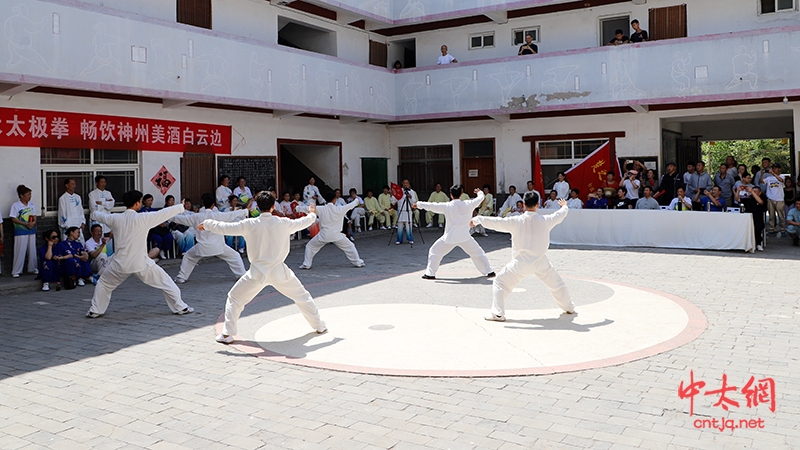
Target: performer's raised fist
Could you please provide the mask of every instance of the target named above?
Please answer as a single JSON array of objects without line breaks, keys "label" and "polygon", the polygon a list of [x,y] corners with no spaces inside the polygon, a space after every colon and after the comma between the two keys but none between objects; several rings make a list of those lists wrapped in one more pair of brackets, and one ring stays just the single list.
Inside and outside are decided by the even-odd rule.
[{"label": "performer's raised fist", "polygon": [[309,213],[316,213],[316,204],[312,203],[308,206],[308,209]]}]

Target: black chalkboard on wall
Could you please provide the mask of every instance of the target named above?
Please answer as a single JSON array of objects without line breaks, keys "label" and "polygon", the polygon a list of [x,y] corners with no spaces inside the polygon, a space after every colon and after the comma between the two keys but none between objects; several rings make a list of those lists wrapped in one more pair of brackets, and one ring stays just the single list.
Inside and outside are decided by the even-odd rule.
[{"label": "black chalkboard on wall", "polygon": [[225,175],[229,176],[231,181],[229,186],[232,189],[237,186],[237,178],[241,176],[245,177],[247,181],[247,185],[254,195],[261,190],[265,190],[270,187],[276,187],[276,156],[251,156],[247,157],[231,156],[220,156],[217,161],[218,173],[219,176]]}]

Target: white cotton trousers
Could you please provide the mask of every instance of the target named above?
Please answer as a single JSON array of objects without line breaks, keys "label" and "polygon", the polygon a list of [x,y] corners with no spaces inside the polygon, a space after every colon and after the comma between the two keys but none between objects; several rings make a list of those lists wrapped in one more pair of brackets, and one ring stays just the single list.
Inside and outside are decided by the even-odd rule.
[{"label": "white cotton trousers", "polygon": [[101,252],[98,256],[91,261],[91,267],[93,272],[99,276],[103,274],[111,260],[106,253]]},{"label": "white cotton trousers", "polygon": [[13,265],[11,274],[22,274],[24,269],[26,253],[27,253],[28,271],[32,273],[38,270],[36,246],[35,248],[36,237],[35,233],[28,235],[14,236]]},{"label": "white cotton trousers", "polygon": [[112,262],[106,268],[103,274],[99,279],[93,295],[91,306],[89,312],[93,312],[99,314],[104,314],[108,308],[113,290],[115,289],[131,275],[134,275],[144,283],[150,286],[161,290],[171,311],[175,313],[189,307],[181,300],[181,292],[175,283],[165,271],[159,266],[155,264],[149,266],[144,270],[140,272],[131,274],[121,272],[116,264]]},{"label": "white cotton trousers", "polygon": [[362,208],[354,208],[352,211],[351,216],[351,220],[353,224],[356,228],[360,228],[361,226],[361,219],[365,217],[365,210]]},{"label": "white cotton trousers", "polygon": [[311,327],[318,331],[326,330],[326,325],[321,319],[317,308],[310,293],[305,289],[299,280],[286,264],[280,263],[267,267],[251,267],[237,282],[230,290],[226,301],[222,334],[228,336],[235,336],[237,332],[237,322],[245,306],[267,286],[271,285],[279,292],[294,301]]},{"label": "white cotton trousers", "polygon": [[355,266],[364,266],[364,261],[359,256],[358,252],[353,242],[352,242],[343,234],[337,232],[337,237],[332,240],[327,240],[323,241],[318,234],[308,242],[305,248],[305,252],[303,266],[312,267],[313,258],[326,244],[331,243],[335,245],[345,253],[349,261]]},{"label": "white cotton trousers", "polygon": [[443,238],[439,238],[429,249],[428,263],[425,274],[429,276],[435,276],[437,271],[444,256],[445,256],[457,246],[467,253],[480,273],[487,275],[493,271],[489,261],[484,251],[474,239],[470,237],[469,240],[454,244],[445,243]]},{"label": "white cotton trousers", "polygon": [[493,301],[491,312],[496,315],[505,316],[505,302],[512,290],[527,276],[536,275],[550,290],[558,306],[565,311],[574,311],[575,306],[571,300],[567,287],[563,280],[544,254],[537,259],[531,262],[516,259],[512,259],[498,274],[493,283]]},{"label": "white cotton trousers", "polygon": [[[175,279],[184,281],[188,280],[195,267],[202,258],[199,248],[196,246],[184,253],[179,272]],[[240,254],[228,246],[224,246],[222,253],[214,256],[226,262],[231,270],[238,278],[245,274],[245,268]]]}]

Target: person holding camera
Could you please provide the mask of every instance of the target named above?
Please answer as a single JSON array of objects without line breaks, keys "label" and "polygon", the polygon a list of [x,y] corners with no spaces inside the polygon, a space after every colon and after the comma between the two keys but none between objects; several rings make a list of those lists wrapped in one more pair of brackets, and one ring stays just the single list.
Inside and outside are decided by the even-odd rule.
[{"label": "person holding camera", "polygon": [[622,183],[622,187],[624,187],[626,191],[626,199],[627,199],[634,203],[638,200],[639,196],[639,187],[641,186],[641,182],[638,178],[638,172],[635,170],[630,170],[627,174],[625,179]]},{"label": "person holding camera", "polygon": [[703,196],[700,195],[699,191],[695,194],[694,203],[701,205],[700,211],[719,212],[724,211],[726,205],[725,203],[725,199],[721,197],[721,191],[718,186],[714,186],[710,191],[706,189],[703,192]]}]

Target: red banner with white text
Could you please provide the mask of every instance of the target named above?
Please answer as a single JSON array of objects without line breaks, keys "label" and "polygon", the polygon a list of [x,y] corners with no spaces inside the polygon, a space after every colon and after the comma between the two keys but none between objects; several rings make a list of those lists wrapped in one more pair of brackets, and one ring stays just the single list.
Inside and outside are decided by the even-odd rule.
[{"label": "red banner with white text", "polygon": [[226,154],[231,154],[231,126],[114,116],[40,110],[0,108],[0,146],[13,147],[99,148],[104,149],[160,151]]},{"label": "red banner with white text", "polygon": [[607,173],[612,170],[619,173],[616,155],[612,152],[610,143],[606,142],[588,156],[580,163],[565,172],[571,189],[579,189],[579,198],[585,202],[589,194],[604,186]]}]

